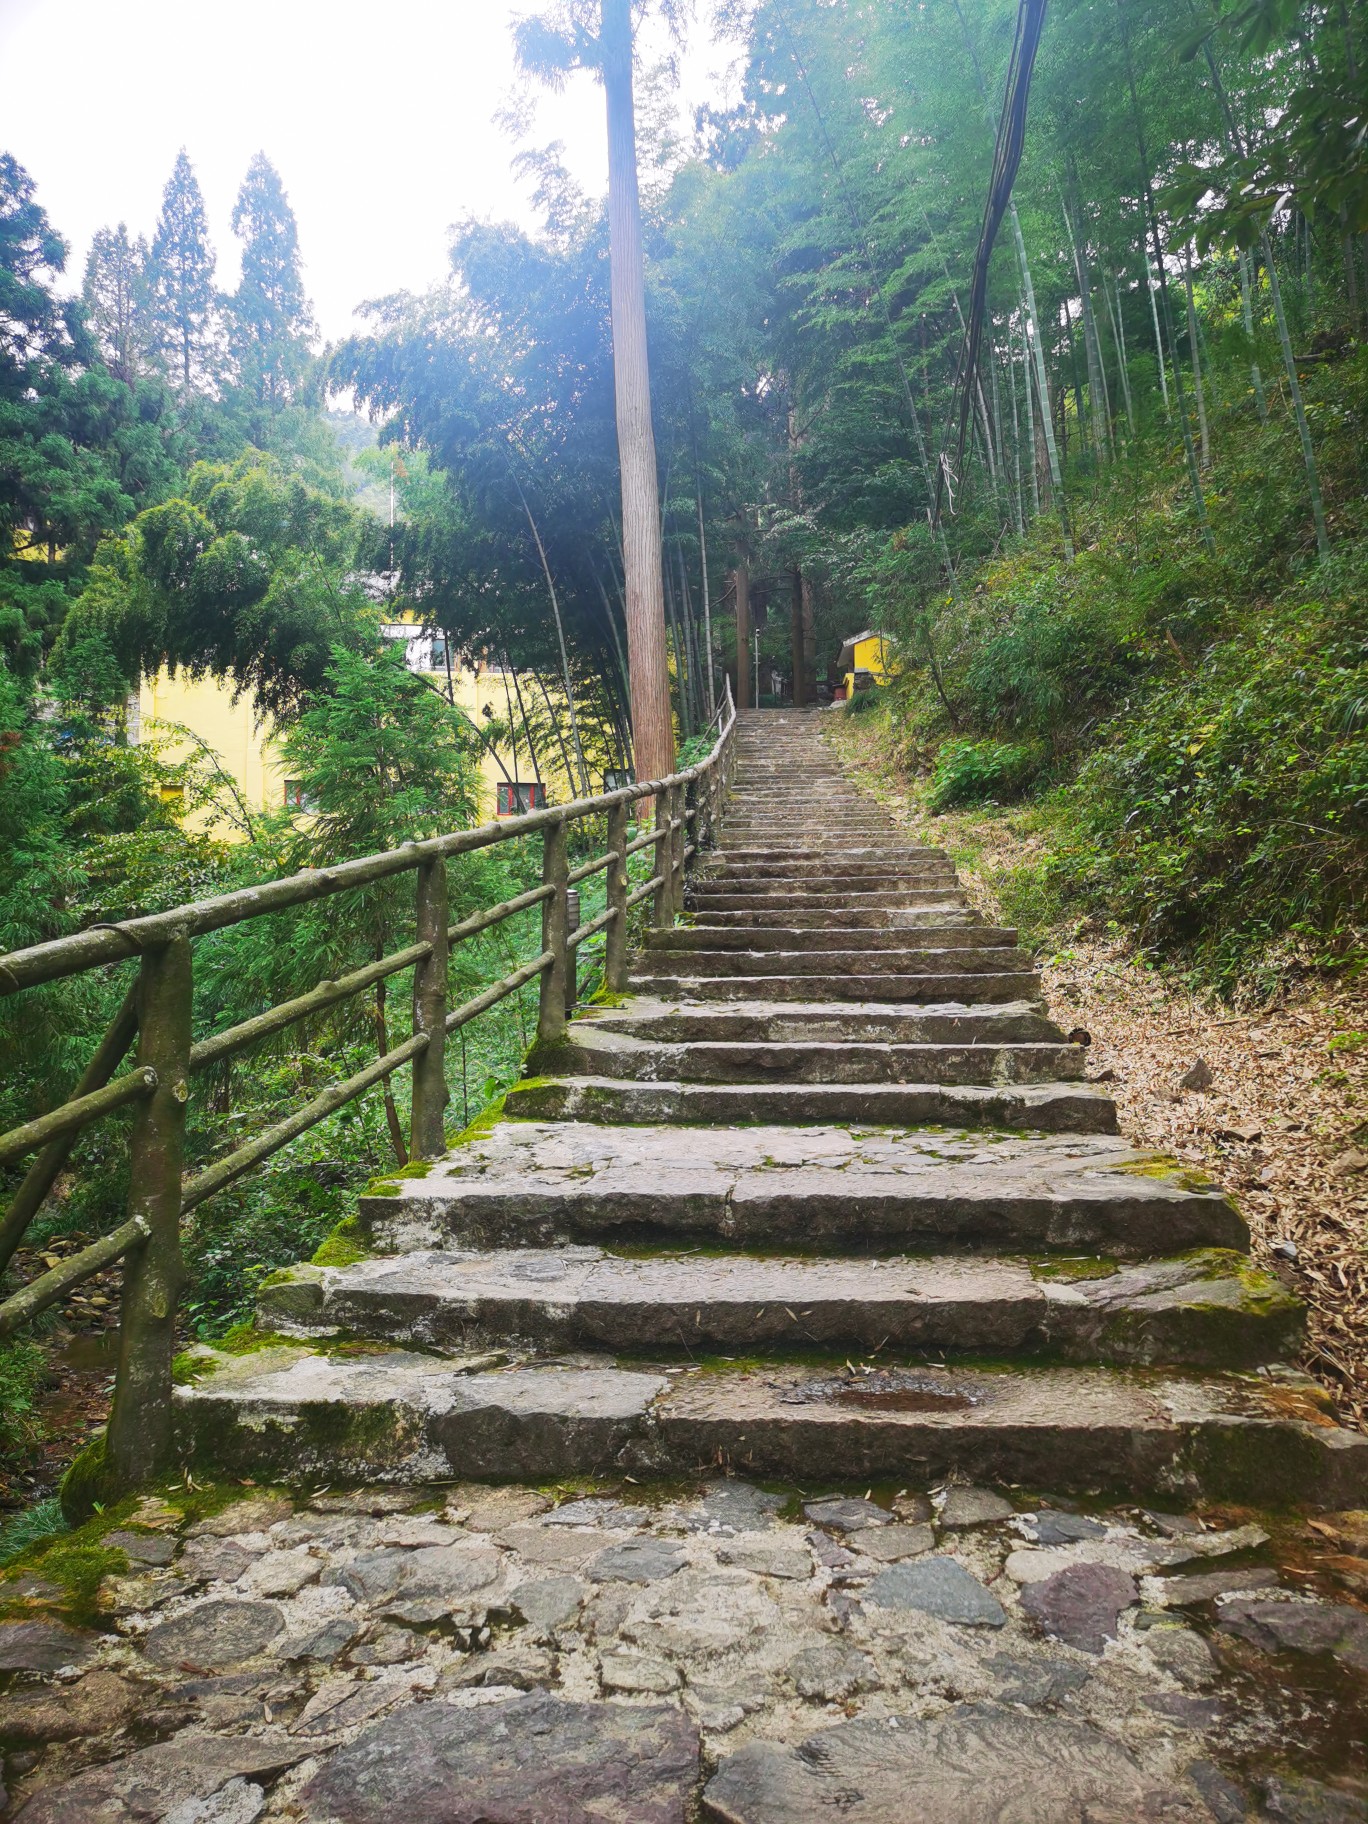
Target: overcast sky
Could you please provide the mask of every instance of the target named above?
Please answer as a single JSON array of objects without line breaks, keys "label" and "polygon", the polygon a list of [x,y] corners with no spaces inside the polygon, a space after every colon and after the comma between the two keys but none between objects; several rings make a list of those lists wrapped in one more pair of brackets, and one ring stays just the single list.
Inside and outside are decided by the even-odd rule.
[{"label": "overcast sky", "polygon": [[[422,289],[444,275],[447,226],[464,216],[534,222],[526,187],[511,172],[516,145],[494,120],[515,89],[509,22],[535,7],[528,0],[231,0],[0,0],[0,69],[6,72],[1,146],[28,168],[54,224],[73,246],[68,281],[78,287],[92,231],[121,221],[150,236],[177,150],[185,145],[204,190],[223,287],[235,283],[236,245],[230,230],[231,206],[252,154],[263,149],[280,171],[299,223],[306,281],[323,334],[334,340],[350,331],[357,303],[401,288]],[[564,141],[566,162],[582,187],[600,193],[605,183],[603,100],[596,83],[579,76],[560,95],[539,92],[533,142]],[[725,99],[730,52],[698,26],[683,66],[680,107]]]}]

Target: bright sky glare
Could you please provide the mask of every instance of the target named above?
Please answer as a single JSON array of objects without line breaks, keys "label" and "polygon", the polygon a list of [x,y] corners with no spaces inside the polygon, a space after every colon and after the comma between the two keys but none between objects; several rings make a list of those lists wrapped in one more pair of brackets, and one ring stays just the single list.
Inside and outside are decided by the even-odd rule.
[{"label": "bright sky glare", "polygon": [[[263,149],[279,169],[298,220],[306,281],[324,337],[336,340],[356,327],[352,314],[361,301],[403,288],[421,290],[445,274],[447,228],[463,216],[534,223],[527,187],[510,169],[518,147],[494,119],[515,88],[510,26],[535,0],[403,0],[380,6],[344,0],[233,0],[231,7],[202,0],[0,0],[0,68],[8,72],[0,144],[29,169],[53,223],[72,245],[67,283],[78,289],[92,232],[121,220],[150,237],[177,150],[185,145],[205,194],[223,288],[236,282],[236,244],[229,228],[232,204],[252,154]],[[566,164],[584,189],[599,194],[607,183],[602,93],[592,79],[580,76],[560,94],[538,91],[532,143],[564,142]],[[683,66],[679,104],[686,112],[704,98],[720,103],[728,88],[731,51],[696,24]]]}]

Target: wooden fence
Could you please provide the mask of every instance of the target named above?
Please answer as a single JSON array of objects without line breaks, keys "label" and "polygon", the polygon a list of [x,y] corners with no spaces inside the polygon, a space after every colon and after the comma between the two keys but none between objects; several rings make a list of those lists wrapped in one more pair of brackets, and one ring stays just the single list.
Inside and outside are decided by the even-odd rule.
[{"label": "wooden fence", "polygon": [[[138,957],[138,974],[73,1093],[61,1106],[0,1137],[0,1166],[37,1153],[0,1224],[0,1271],[7,1266],[51,1189],[80,1131],[117,1109],[133,1106],[127,1220],[0,1304],[0,1340],[118,1259],[124,1262],[118,1362],[102,1479],[111,1490],[136,1486],[163,1465],[172,1443],[172,1355],[184,1275],[181,1248],[182,1216],[403,1065],[412,1066],[411,1155],[432,1161],[445,1151],[446,1036],[539,977],[538,1040],[561,1037],[573,999],[577,947],[599,931],[605,932],[605,986],[619,992],[626,984],[630,913],[649,898],[654,925],[671,926],[682,906],[685,870],[695,850],[712,845],[734,765],[735,711],[728,686],[715,745],[703,763],[668,777],[447,835],[80,933],[0,956],[0,996]],[[410,873],[415,874],[414,943],[228,1029],[196,1042],[192,1031],[193,939],[245,920]],[[194,1074],[405,969],[414,971],[412,1036],[187,1180],[183,1168],[186,1107]],[[446,863],[457,856],[536,833],[542,838],[542,885],[449,925]],[[451,947],[537,905],[542,911],[541,953],[454,1009],[449,1007],[448,957]],[[606,817],[606,852],[571,868],[566,835],[572,823]],[[601,871],[607,874],[606,907],[596,918],[571,929],[570,890]],[[633,853],[652,850],[651,878],[632,889],[628,865]],[[629,812],[649,799],[652,828],[630,840]],[[136,1038],[135,1065],[118,1073]]]}]

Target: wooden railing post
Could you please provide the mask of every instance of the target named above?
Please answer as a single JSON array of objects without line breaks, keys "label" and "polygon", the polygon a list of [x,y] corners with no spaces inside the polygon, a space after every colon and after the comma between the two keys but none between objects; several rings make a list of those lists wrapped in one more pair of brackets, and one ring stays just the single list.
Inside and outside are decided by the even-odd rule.
[{"label": "wooden railing post", "polygon": [[554,961],[542,972],[537,1035],[539,1040],[545,1042],[557,1040],[564,1034],[566,1022],[567,945],[567,836],[565,822],[559,819],[545,827],[543,834],[543,884],[554,888],[551,896],[543,902],[542,950],[552,954]]},{"label": "wooden railing post", "polygon": [[660,881],[653,898],[653,923],[656,928],[668,928],[674,924],[673,887],[673,835],[671,824],[674,813],[674,788],[667,788],[655,796],[656,826],[662,837],[652,849],[654,875],[659,876]]},{"label": "wooden railing post", "polygon": [[429,1042],[425,1050],[414,1058],[413,1069],[410,1153],[415,1160],[436,1160],[445,1150],[445,1109],[448,1097],[445,1075],[445,1045],[448,1002],[448,887],[445,861],[440,857],[422,864],[417,871],[415,917],[417,941],[432,945],[428,956],[415,967],[413,989],[413,1032],[427,1034]]},{"label": "wooden railing post", "polygon": [[612,994],[624,992],[627,980],[628,936],[627,900],[629,888],[628,860],[627,855],[629,806],[624,802],[612,806],[608,811],[606,847],[619,858],[609,864],[606,880],[606,908],[616,912],[606,928],[605,957],[605,987]]},{"label": "wooden railing post", "polygon": [[119,1355],[113,1404],[106,1439],[106,1480],[110,1493],[141,1485],[165,1466],[172,1450],[172,1374],[177,1308],[185,1280],[180,1235],[184,1137],[192,1036],[192,966],[190,941],[183,931],[141,957],[138,1002],[138,1064],[156,1072],[157,1087],[138,1107],[131,1135],[129,1217],[146,1225],[147,1241],[125,1257]]},{"label": "wooden railing post", "polygon": [[672,815],[678,822],[679,827],[674,831],[671,844],[672,877],[671,892],[672,914],[676,918],[683,909],[686,860],[686,853],[689,837],[689,827],[686,817],[690,789],[686,783],[672,789]]}]

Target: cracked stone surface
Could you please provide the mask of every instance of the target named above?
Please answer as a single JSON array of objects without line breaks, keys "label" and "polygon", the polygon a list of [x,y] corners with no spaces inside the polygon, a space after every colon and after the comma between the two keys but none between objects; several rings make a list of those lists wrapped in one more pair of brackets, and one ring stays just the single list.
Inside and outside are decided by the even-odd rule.
[{"label": "cracked stone surface", "polygon": [[[907,1824],[914,1799],[945,1824],[1107,1824],[1362,1820],[1368,1797],[1368,1672],[1361,1663],[1368,1616],[1335,1582],[1322,1536],[1286,1521],[1259,1527],[1246,1515],[1160,1516],[1096,1505],[1073,1515],[1012,1488],[907,1488],[817,1496],[720,1478],[652,1493],[622,1482],[562,1498],[532,1487],[466,1485],[230,1500],[208,1526],[120,1517],[109,1529],[170,1542],[164,1566],[131,1555],[133,1575],[109,1574],[78,1629],[39,1556],[0,1581],[0,1639],[8,1643],[0,1705],[5,1780],[20,1824],[361,1824],[366,1821],[719,1820],[780,1824],[827,1815]],[[224,1545],[219,1579],[178,1576],[184,1555]],[[931,1549],[884,1562],[876,1547],[905,1533],[930,1536]],[[1008,1517],[946,1526],[969,1498]],[[1016,1579],[1022,1557],[1062,1558],[1045,1578]]]}]

